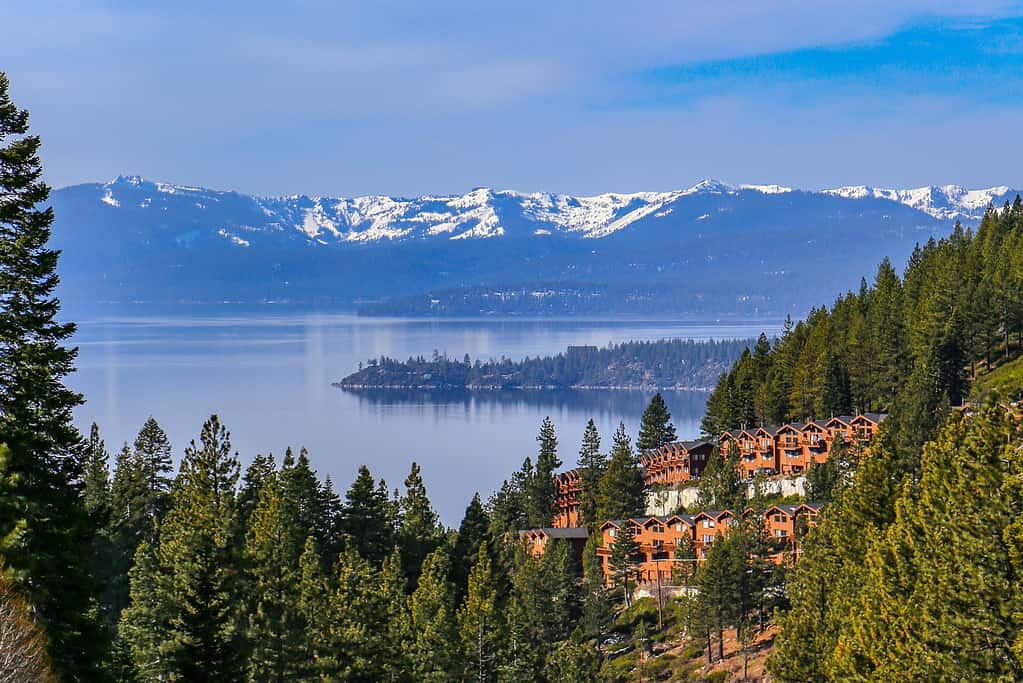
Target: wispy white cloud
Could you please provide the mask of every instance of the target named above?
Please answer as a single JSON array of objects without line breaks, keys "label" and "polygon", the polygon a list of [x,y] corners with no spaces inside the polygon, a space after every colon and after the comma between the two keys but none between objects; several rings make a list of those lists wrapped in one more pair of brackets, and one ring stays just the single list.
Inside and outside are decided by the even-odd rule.
[{"label": "wispy white cloud", "polygon": [[[757,143],[759,159],[739,158],[751,146],[737,139],[695,140],[695,134],[728,136],[727,120],[747,136],[799,137],[810,123],[839,118],[849,103],[816,96],[815,75],[803,81],[804,100],[751,101],[771,95],[762,89],[748,95],[741,79],[719,88],[712,79],[698,92],[672,99],[665,111],[641,111],[669,86],[636,79],[636,75],[664,66],[683,66],[825,46],[836,47],[883,39],[904,26],[939,16],[947,22],[989,22],[1020,11],[1018,4],[993,0],[976,2],[785,0],[773,2],[681,3],[676,1],[555,3],[532,0],[513,4],[379,0],[370,4],[314,0],[209,3],[196,0],[60,2],[41,0],[5,8],[4,25],[16,27],[0,44],[0,62],[11,74],[15,96],[32,109],[35,125],[46,135],[50,174],[58,184],[130,170],[258,191],[345,189],[345,193],[453,190],[499,178],[516,187],[538,187],[537,155],[558,149],[557,184],[571,190],[609,189],[629,173],[650,183],[648,169],[659,169],[662,179],[715,173],[746,181],[745,173],[714,171],[722,158],[752,167],[767,159],[778,167],[778,176],[756,179],[785,181],[785,144]],[[889,132],[911,123],[878,98],[873,120]],[[869,90],[855,95],[859,101],[871,101]]]}]

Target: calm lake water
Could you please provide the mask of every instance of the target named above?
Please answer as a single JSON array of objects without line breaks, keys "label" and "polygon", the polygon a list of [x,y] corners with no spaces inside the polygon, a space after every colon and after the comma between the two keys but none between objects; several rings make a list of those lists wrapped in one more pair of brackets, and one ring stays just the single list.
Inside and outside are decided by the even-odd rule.
[{"label": "calm lake water", "polygon": [[[114,316],[80,320],[76,342],[80,349],[78,369],[69,382],[88,399],[75,415],[82,430],[96,420],[112,454],[153,414],[171,437],[177,458],[211,412],[220,414],[245,465],[257,452],[271,452],[279,459],[287,447],[306,447],[320,476],[330,474],[342,494],[363,462],[392,487],[401,485],[413,460],[420,463],[432,501],[447,524],[456,525],[474,490],[486,497],[528,456],[535,455],[535,435],[544,416],[550,415],[557,426],[562,461],[574,465],[587,419],[594,417],[606,445],[620,420],[634,436],[649,393],[634,391],[439,393],[384,391],[353,394],[329,386],[369,358],[387,355],[401,358],[440,351],[456,356],[519,358],[557,353],[570,345],[667,338],[743,338],[780,329],[779,321],[737,323],[567,320],[442,320],[361,318],[348,314],[284,311],[243,311],[227,307],[161,316]],[[701,392],[668,392],[665,396],[681,438],[697,436],[706,394]]]}]

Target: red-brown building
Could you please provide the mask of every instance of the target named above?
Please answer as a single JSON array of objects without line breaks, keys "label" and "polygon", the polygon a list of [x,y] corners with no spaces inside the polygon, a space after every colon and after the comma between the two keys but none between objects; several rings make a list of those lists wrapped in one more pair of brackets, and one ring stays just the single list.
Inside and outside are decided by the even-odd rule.
[{"label": "red-brown building", "polygon": [[[710,548],[716,540],[736,524],[735,513],[729,510],[701,511],[693,515],[676,515],[664,517],[645,517],[606,521],[600,528],[601,538],[596,552],[601,561],[606,583],[609,587],[615,583],[615,571],[611,564],[613,546],[621,535],[630,529],[641,553],[634,567],[636,579],[640,585],[671,585],[674,567],[686,562],[698,563],[704,561]],[[812,502],[794,505],[782,505],[772,506],[763,511],[765,531],[773,542],[774,550],[769,559],[779,564],[790,564],[798,558],[799,541],[806,529],[815,524],[820,507]],[[755,513],[751,508],[742,513],[747,517]],[[690,557],[680,557],[688,553]]]},{"label": "red-brown building", "polygon": [[702,441],[685,441],[668,444],[659,448],[641,453],[640,464],[643,470],[644,483],[647,487],[676,484],[699,478],[714,449],[710,442]]},{"label": "red-brown building", "polygon": [[579,526],[579,498],[581,491],[581,477],[578,469],[573,469],[556,475],[555,479],[556,491],[554,505],[552,526],[556,528],[571,528]]},{"label": "red-brown building", "polygon": [[526,543],[527,548],[534,557],[542,556],[550,543],[556,540],[563,540],[569,543],[577,560],[581,559],[584,547],[589,537],[588,529],[582,528],[542,528],[542,529],[519,530],[519,539]]},{"label": "red-brown building", "polygon": [[872,438],[885,415],[877,413],[867,413],[856,416],[840,416],[825,420],[813,420],[803,423],[790,423],[780,426],[726,431],[719,437],[719,449],[722,457],[726,457],[733,442],[739,450],[739,464],[742,474],[748,479],[761,472],[769,476],[796,474],[806,471],[813,463],[825,463],[835,438],[841,438],[844,442],[865,448]]}]

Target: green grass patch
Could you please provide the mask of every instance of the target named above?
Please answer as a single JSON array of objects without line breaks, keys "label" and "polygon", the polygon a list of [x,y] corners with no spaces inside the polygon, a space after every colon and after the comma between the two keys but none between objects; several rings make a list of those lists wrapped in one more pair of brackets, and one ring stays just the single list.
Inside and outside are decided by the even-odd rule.
[{"label": "green grass patch", "polygon": [[997,391],[1006,400],[1018,400],[1023,398],[1023,356],[1014,360],[999,366],[990,372],[984,373],[978,377],[971,390],[971,400],[979,402],[993,391]]}]

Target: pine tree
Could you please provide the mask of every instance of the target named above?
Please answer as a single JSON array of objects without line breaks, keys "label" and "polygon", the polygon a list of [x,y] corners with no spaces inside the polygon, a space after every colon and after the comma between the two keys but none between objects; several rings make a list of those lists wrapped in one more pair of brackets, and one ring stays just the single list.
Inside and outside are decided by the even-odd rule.
[{"label": "pine tree", "polygon": [[671,421],[671,415],[661,394],[656,392],[644,412],[641,421],[639,436],[636,443],[636,447],[640,453],[655,449],[667,444],[675,442],[677,438],[675,428]]},{"label": "pine tree", "polygon": [[334,545],[332,539],[324,538],[324,530],[331,526],[325,519],[328,512],[322,508],[324,503],[316,473],[312,470],[306,449],[302,448],[296,461],[288,448],[280,470],[280,479],[288,514],[294,521],[296,534],[293,543],[300,547],[309,535],[313,535],[321,552]]},{"label": "pine tree", "polygon": [[140,681],[153,681],[165,678],[168,670],[169,635],[171,630],[169,606],[163,599],[162,577],[155,550],[144,540],[138,547],[134,557],[134,563],[127,573],[133,599],[131,605],[122,612],[119,627],[119,636],[131,654],[131,665]]},{"label": "pine tree", "polygon": [[411,676],[409,663],[405,655],[403,641],[409,629],[408,599],[405,580],[402,571],[400,552],[395,548],[381,566],[379,574],[379,597],[383,616],[379,625],[382,635],[378,654],[382,663],[382,680],[393,681],[402,681],[409,680]]},{"label": "pine tree", "polygon": [[834,439],[830,448],[827,460],[823,463],[812,461],[805,478],[805,490],[807,499],[822,504],[830,502],[834,496],[834,491],[848,471],[849,465],[847,458],[848,447],[842,439]]},{"label": "pine tree", "polygon": [[438,516],[430,503],[418,464],[413,461],[409,476],[405,479],[406,493],[400,500],[400,527],[398,531],[399,546],[402,554],[402,561],[406,579],[411,587],[416,584],[424,561],[441,543],[442,531]]},{"label": "pine tree", "polygon": [[699,591],[697,612],[704,629],[717,635],[718,658],[723,659],[724,630],[729,626],[737,623],[740,615],[741,593],[739,586],[740,576],[746,569],[743,554],[744,546],[738,532],[730,531],[715,540],[697,574],[697,584]]},{"label": "pine tree", "polygon": [[497,659],[502,643],[502,621],[497,600],[497,589],[491,570],[491,562],[485,544],[480,545],[476,560],[469,575],[465,600],[457,614],[466,678],[470,680],[482,682],[494,680]]},{"label": "pine tree", "polygon": [[635,541],[633,528],[627,519],[622,519],[615,540],[611,547],[611,553],[609,561],[615,584],[622,592],[622,596],[626,606],[631,606],[632,590],[636,586],[631,580],[636,574],[635,564],[641,559],[640,545]]},{"label": "pine tree", "polygon": [[612,615],[609,595],[607,589],[601,560],[596,553],[600,538],[595,534],[588,539],[583,552],[582,618],[580,623],[581,635],[594,640],[599,644],[603,642],[610,628]]},{"label": "pine tree", "polygon": [[490,521],[480,500],[479,494],[475,493],[470,503],[467,507],[458,531],[452,551],[452,581],[455,593],[455,603],[460,604],[466,591],[471,568],[478,558],[479,548],[486,543],[489,533]]},{"label": "pine tree", "polygon": [[166,434],[155,419],[150,415],[139,432],[134,443],[135,452],[140,459],[147,486],[148,494],[147,502],[149,515],[154,522],[162,520],[170,504],[170,496],[171,480],[169,475],[172,470],[171,444]]},{"label": "pine tree", "polygon": [[536,462],[535,471],[529,483],[528,512],[530,528],[549,527],[552,521],[556,487],[554,477],[556,472],[563,465],[557,454],[558,443],[553,422],[547,417],[543,420],[539,434],[536,439],[539,444],[539,451]]},{"label": "pine tree", "polygon": [[721,510],[726,509],[741,510],[745,501],[747,488],[739,473],[739,461],[740,455],[737,444],[733,440],[729,445],[726,458],[722,458],[712,455],[700,478],[697,506],[705,510]]},{"label": "pine tree", "polygon": [[106,524],[106,517],[110,514],[111,496],[110,487],[109,456],[100,434],[98,424],[92,423],[90,430],[90,435],[85,445],[85,464],[83,480],[84,496],[84,503],[86,511],[97,519],[100,524]]},{"label": "pine tree", "polygon": [[[850,611],[839,629],[836,649],[824,669],[833,677],[884,680],[1015,680],[1023,676],[1023,628],[1018,617],[1023,606],[1023,595],[1015,585],[1023,560],[1018,510],[1023,498],[1020,482],[1023,471],[1023,420],[992,399],[973,415],[956,415],[935,441],[924,446],[920,481],[905,483],[895,503],[895,519],[884,536],[875,537],[866,555],[864,579],[856,600],[864,609]],[[976,529],[966,534],[949,534],[947,529]]]},{"label": "pine tree", "polygon": [[499,676],[501,681],[541,680],[548,649],[555,643],[567,638],[580,617],[580,600],[576,590],[578,580],[568,545],[562,541],[555,541],[549,545],[541,558],[534,558],[523,545],[516,546],[512,589],[507,608],[507,644]]},{"label": "pine tree", "polygon": [[643,514],[646,507],[642,477],[638,468],[635,455],[623,422],[614,434],[612,452],[607,469],[599,484],[599,494],[597,519],[601,520],[616,519]]},{"label": "pine tree", "polygon": [[600,524],[597,513],[599,496],[599,484],[608,466],[608,461],[606,455],[602,454],[600,448],[600,437],[594,422],[591,418],[586,425],[577,465],[579,469],[580,483],[579,506],[579,519],[578,524],[593,529]]},{"label": "pine tree", "polygon": [[557,644],[547,656],[544,671],[545,678],[549,681],[592,681],[599,680],[601,661],[599,649],[579,635],[574,633],[572,637]]},{"label": "pine tree", "polygon": [[360,555],[375,565],[383,561],[390,553],[395,544],[394,532],[388,509],[387,489],[377,486],[368,468],[364,465],[359,468],[357,477],[347,492],[341,514],[340,525],[348,543],[353,545]]},{"label": "pine tree", "polygon": [[418,585],[411,596],[408,622],[409,630],[406,640],[406,654],[410,663],[413,680],[420,681],[445,681],[457,680],[461,673],[457,631],[450,584],[448,580],[449,565],[445,552],[439,549],[427,556],[423,563]]},{"label": "pine tree", "polygon": [[[239,598],[236,579],[239,564],[238,551],[230,543],[236,509],[235,489],[239,475],[238,457],[231,452],[229,433],[214,414],[203,425],[199,445],[194,440],[186,450],[174,491],[171,509],[160,528],[159,541],[148,583],[132,582],[132,606],[126,610],[124,619],[132,624],[144,623],[146,606],[152,601],[166,626],[161,643],[160,673],[194,681],[236,681],[242,674],[238,622]],[[133,647],[138,669],[142,672],[153,664],[145,658],[146,650]]]},{"label": "pine tree", "polygon": [[[232,533],[232,545],[240,548],[245,546],[250,529],[252,517],[259,503],[263,488],[268,481],[272,478],[279,482],[277,470],[272,454],[267,456],[260,453],[255,456],[242,477],[237,497],[235,518]],[[247,562],[248,558],[243,555],[242,562]]]},{"label": "pine tree", "polygon": [[109,466],[109,457],[97,425],[93,422],[85,448],[84,461],[85,469],[83,486],[84,490],[84,506],[97,529],[93,538],[92,559],[92,575],[99,586],[99,611],[104,621],[111,627],[115,626],[120,613],[120,605],[114,606],[114,595],[110,589],[119,584],[126,588],[126,577],[124,573],[113,573],[117,568],[126,573],[127,565],[117,567],[113,532],[110,524],[113,510]]},{"label": "pine tree", "polygon": [[247,564],[247,589],[250,593],[248,623],[249,675],[252,680],[279,681],[291,680],[302,674],[304,650],[304,625],[299,607],[298,550],[293,543],[295,533],[293,520],[289,518],[276,473],[272,473],[262,487],[257,505],[251,517],[245,549]]},{"label": "pine tree", "polygon": [[299,560],[297,574],[298,587],[297,608],[300,622],[305,628],[300,642],[304,649],[303,664],[300,676],[309,679],[319,676],[322,662],[327,659],[330,643],[329,635],[330,621],[330,590],[322,566],[321,554],[316,546],[314,538],[310,535],[305,543]]},{"label": "pine tree", "polygon": [[817,393],[817,400],[815,404],[815,412],[822,418],[851,413],[852,403],[849,378],[847,370],[834,354],[828,353],[822,357],[818,365],[818,375],[821,379],[821,386]]},{"label": "pine tree", "polygon": [[329,616],[323,647],[319,652],[320,675],[327,680],[363,681],[368,682],[382,680],[384,663],[380,658],[380,645],[386,635],[384,622],[385,614],[372,567],[352,549],[348,547],[339,557],[335,574],[337,586],[330,600]]},{"label": "pine tree", "polygon": [[97,677],[106,639],[95,615],[95,586],[90,575],[93,525],[86,511],[82,493],[81,437],[72,423],[72,411],[83,398],[62,383],[72,370],[77,351],[64,346],[75,331],[74,325],[56,322],[61,304],[56,297],[58,252],[48,248],[54,216],[52,209],[38,207],[48,199],[49,189],[42,181],[39,138],[29,134],[28,115],[10,100],[7,75],[0,73],[0,203],[0,438],[10,448],[6,468],[16,487],[13,498],[0,504],[0,530],[25,525],[16,542],[9,542],[4,556],[20,590],[37,610],[40,622],[48,636],[55,672],[62,677]]}]

